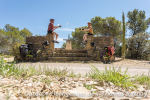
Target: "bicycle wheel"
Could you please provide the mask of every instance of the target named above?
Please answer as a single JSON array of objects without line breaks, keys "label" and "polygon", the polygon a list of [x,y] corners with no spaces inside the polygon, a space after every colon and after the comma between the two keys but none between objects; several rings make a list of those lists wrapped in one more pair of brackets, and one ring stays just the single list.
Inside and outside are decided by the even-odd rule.
[{"label": "bicycle wheel", "polygon": [[111,55],[113,56],[109,57],[109,62],[111,63],[115,61],[115,55]]},{"label": "bicycle wheel", "polygon": [[104,49],[103,53],[102,57],[103,55],[103,61],[105,65],[109,60],[109,56],[108,56],[106,51]]},{"label": "bicycle wheel", "polygon": [[36,52],[35,51],[31,51],[31,54],[33,55],[29,56],[28,55],[28,60],[31,61],[35,61],[36,59]]},{"label": "bicycle wheel", "polygon": [[24,55],[20,55],[20,59],[22,62],[26,61],[26,56]]},{"label": "bicycle wheel", "polygon": [[41,51],[41,59],[47,61],[49,61],[53,56],[53,51],[51,49],[47,48],[43,49]]},{"label": "bicycle wheel", "polygon": [[19,56],[15,56],[14,58],[14,62],[17,63],[19,62],[18,57],[19,59]]},{"label": "bicycle wheel", "polygon": [[94,61],[96,59],[97,55],[96,49],[94,52],[94,49],[89,49],[88,51],[87,49],[86,55],[87,59],[91,61]]}]

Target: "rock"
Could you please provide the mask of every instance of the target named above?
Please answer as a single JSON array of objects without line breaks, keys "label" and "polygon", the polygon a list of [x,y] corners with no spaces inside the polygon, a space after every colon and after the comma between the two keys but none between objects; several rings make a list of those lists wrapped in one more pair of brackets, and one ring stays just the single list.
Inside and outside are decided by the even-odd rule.
[{"label": "rock", "polygon": [[27,84],[30,82],[27,80],[26,80],[22,83]]},{"label": "rock", "polygon": [[86,79],[84,78],[79,78],[80,81],[84,81]]},{"label": "rock", "polygon": [[73,95],[79,99],[89,99],[93,98],[91,94],[90,96],[91,93],[84,87],[78,87],[76,88],[72,89],[74,90],[68,90],[66,91],[72,94],[75,94]]},{"label": "rock", "polygon": [[0,83],[0,85],[8,85],[12,83],[13,82],[9,81],[1,80]]},{"label": "rock", "polygon": [[102,87],[95,86],[95,88],[96,88],[101,91],[102,91],[106,90]]},{"label": "rock", "polygon": [[2,93],[0,91],[0,100],[6,100],[6,96]]},{"label": "rock", "polygon": [[46,90],[46,86],[47,85],[43,84],[42,90]]},{"label": "rock", "polygon": [[33,86],[32,83],[28,83],[27,86],[32,87]]},{"label": "rock", "polygon": [[44,78],[48,77],[45,75],[40,75],[40,77]]},{"label": "rock", "polygon": [[61,88],[67,88],[67,86],[65,85],[60,85]]},{"label": "rock", "polygon": [[86,78],[85,80],[87,81],[90,81],[91,79],[87,77]]},{"label": "rock", "polygon": [[4,76],[0,75],[0,79],[4,78],[2,77]]},{"label": "rock", "polygon": [[112,90],[108,89],[106,89],[105,92],[107,93],[108,92],[112,92]]},{"label": "rock", "polygon": [[100,86],[104,86],[105,85],[104,81],[101,81],[99,82]]},{"label": "rock", "polygon": [[14,96],[12,96],[11,95],[10,100],[18,100],[18,98]]},{"label": "rock", "polygon": [[94,85],[99,83],[93,81],[89,81],[85,84],[90,85]]},{"label": "rock", "polygon": [[30,76],[33,78],[39,78],[39,76]]},{"label": "rock", "polygon": [[123,97],[116,97],[111,100],[133,100],[131,98]]},{"label": "rock", "polygon": [[140,86],[137,90],[143,92],[146,90],[142,87],[144,86]]},{"label": "rock", "polygon": [[60,81],[64,80],[65,82],[65,77],[62,77],[57,80]]},{"label": "rock", "polygon": [[20,82],[21,81],[15,80],[14,79],[15,84],[19,84]]},{"label": "rock", "polygon": [[73,82],[78,82],[80,80],[77,78],[72,79],[75,81]]},{"label": "rock", "polygon": [[111,82],[109,82],[110,87],[111,86],[113,86],[115,85]]},{"label": "rock", "polygon": [[135,97],[134,99],[138,100],[142,100],[142,97]]}]

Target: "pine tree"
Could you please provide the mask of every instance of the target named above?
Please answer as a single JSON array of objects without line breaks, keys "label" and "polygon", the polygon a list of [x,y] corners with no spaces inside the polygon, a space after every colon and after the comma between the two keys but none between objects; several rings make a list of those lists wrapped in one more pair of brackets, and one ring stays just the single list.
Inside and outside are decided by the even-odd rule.
[{"label": "pine tree", "polygon": [[125,22],[124,11],[122,15],[123,28],[123,35],[122,40],[123,38],[122,49],[122,58],[125,59],[125,55],[126,47],[125,34]]}]

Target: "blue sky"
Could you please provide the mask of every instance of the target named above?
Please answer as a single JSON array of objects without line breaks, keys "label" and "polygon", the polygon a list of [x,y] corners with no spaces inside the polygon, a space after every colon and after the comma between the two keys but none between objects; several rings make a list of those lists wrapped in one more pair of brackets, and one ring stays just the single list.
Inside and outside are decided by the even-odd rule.
[{"label": "blue sky", "polygon": [[[146,13],[146,18],[150,17],[150,0],[0,0],[0,28],[2,29],[7,24],[9,24],[15,27],[18,27],[21,31],[24,27],[31,31],[34,35],[38,34],[42,35],[46,35],[47,34],[47,30],[50,18],[54,18],[56,20],[55,21],[54,25],[57,26],[58,24],[62,25],[62,28],[59,28],[55,30],[59,35],[58,41],[60,42],[59,44],[55,44],[55,48],[60,48],[65,41],[63,41],[63,39],[67,39],[69,34],[77,28],[77,27],[86,26],[89,21],[96,16],[99,16],[103,18],[110,17],[114,17],[118,20],[122,21],[122,11],[124,11],[125,15],[126,15],[128,11],[132,11],[135,9],[144,10]],[[128,20],[127,15],[125,19],[126,23]],[[150,32],[150,28],[146,31]]]}]

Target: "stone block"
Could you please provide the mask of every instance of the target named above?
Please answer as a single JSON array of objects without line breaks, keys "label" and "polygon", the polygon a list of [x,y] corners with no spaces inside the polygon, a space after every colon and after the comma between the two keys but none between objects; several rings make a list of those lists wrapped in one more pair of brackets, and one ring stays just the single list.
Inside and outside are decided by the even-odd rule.
[{"label": "stone block", "polygon": [[86,49],[91,49],[91,42],[93,41],[92,38],[93,40],[93,35],[87,35],[87,45]]},{"label": "stone block", "polygon": [[48,47],[53,51],[54,51],[54,42],[52,42],[53,40],[53,35],[54,34],[50,33],[48,35],[47,33],[46,39],[47,39],[49,43]]},{"label": "stone block", "polygon": [[66,43],[66,50],[72,50],[72,47],[71,40],[67,40]]}]

